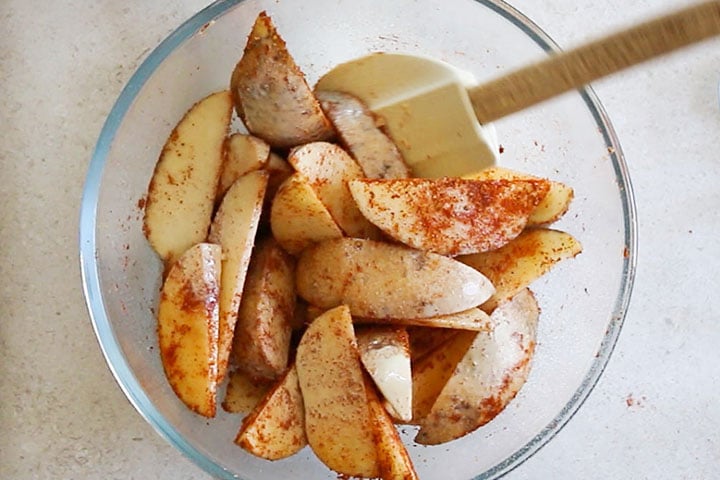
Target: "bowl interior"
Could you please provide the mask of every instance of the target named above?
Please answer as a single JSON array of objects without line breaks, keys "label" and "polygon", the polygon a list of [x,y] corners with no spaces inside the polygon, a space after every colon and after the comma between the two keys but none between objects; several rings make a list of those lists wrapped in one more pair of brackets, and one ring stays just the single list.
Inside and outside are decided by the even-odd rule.
[{"label": "bowl interior", "polygon": [[[142,234],[142,203],[157,157],[170,130],[193,103],[210,92],[225,88],[257,12],[267,10],[311,84],[336,64],[375,51],[415,53],[438,58],[472,73],[481,81],[546,55],[555,46],[536,26],[504,3],[492,1],[454,0],[393,1],[367,0],[362,3],[340,0],[285,1],[249,0],[217,2],[190,19],[152,53],[125,88],[107,121],[90,167],[81,214],[81,259],[87,302],[101,346],[121,387],[142,415],[164,436],[207,471],[219,477],[250,479],[304,478],[338,478],[319,463],[308,449],[290,459],[271,463],[252,457],[232,443],[242,418],[220,411],[216,419],[206,420],[189,412],[176,398],[164,376],[157,347],[154,316],[160,284],[161,264]],[[601,373],[619,333],[632,286],[636,245],[634,208],[629,180],[615,135],[591,90],[570,94],[495,123],[503,150],[500,165],[563,181],[575,188],[575,199],[568,214],[553,227],[570,232],[582,242],[585,251],[575,259],[564,263],[533,285],[542,309],[537,350],[530,378],[515,400],[494,421],[462,439],[435,448],[413,445],[414,428],[400,429],[421,478],[463,479],[495,477],[516,466],[551,438],[582,403]]]}]

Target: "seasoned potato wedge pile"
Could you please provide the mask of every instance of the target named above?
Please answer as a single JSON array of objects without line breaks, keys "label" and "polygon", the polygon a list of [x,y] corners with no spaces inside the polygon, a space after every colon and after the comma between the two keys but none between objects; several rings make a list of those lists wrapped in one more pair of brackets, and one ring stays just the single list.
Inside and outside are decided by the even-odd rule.
[{"label": "seasoned potato wedge pile", "polygon": [[[348,93],[312,90],[269,17],[260,13],[229,81],[229,90],[213,93],[193,105],[167,138],[148,187],[143,232],[167,267],[156,316],[160,357],[169,383],[180,401],[199,416],[215,417],[220,388],[226,384],[223,411],[239,415],[236,445],[267,461],[287,458],[308,446],[327,467],[344,476],[391,479],[419,478],[395,425],[415,425],[418,444],[436,445],[464,436],[492,420],[516,396],[531,370],[540,308],[528,286],[559,262],[579,254],[583,247],[570,234],[547,227],[569,210],[573,189],[559,182],[497,167],[455,178],[417,179],[383,128],[383,120]],[[230,131],[233,105],[246,131]]]}]

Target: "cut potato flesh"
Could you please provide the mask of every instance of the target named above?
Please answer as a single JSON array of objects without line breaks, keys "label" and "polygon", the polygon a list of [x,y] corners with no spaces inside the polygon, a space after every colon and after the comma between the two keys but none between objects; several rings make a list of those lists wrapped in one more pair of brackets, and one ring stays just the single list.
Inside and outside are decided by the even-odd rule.
[{"label": "cut potato flesh", "polygon": [[246,414],[252,411],[259,403],[271,388],[272,384],[262,380],[257,380],[241,370],[237,369],[230,372],[228,376],[229,380],[222,405],[223,409],[230,413],[239,413]]},{"label": "cut potato flesh", "polygon": [[287,372],[267,394],[248,417],[244,419],[242,426],[234,442],[247,451],[259,457],[269,460],[277,460],[291,456],[301,450],[307,443],[307,438],[305,434],[305,415],[303,401],[299,385],[297,369],[293,366]]},{"label": "cut potato flesh", "polygon": [[163,148],[150,183],[145,204],[144,233],[154,249],[165,262],[171,263],[193,245],[205,241],[211,221],[223,158],[223,144],[230,125],[232,102],[228,91],[222,91],[208,96],[194,105],[177,125],[169,137]]},{"label": "cut potato flesh", "polygon": [[358,346],[362,363],[377,387],[393,408],[394,413],[403,421],[409,421],[412,417],[412,384],[411,365],[409,351],[409,338],[406,330],[399,327],[374,326],[358,329],[356,333]]},{"label": "cut potato flesh", "polygon": [[[563,183],[555,181],[550,181],[550,187],[547,194],[531,214],[528,219],[528,225],[533,226],[547,224],[556,221],[566,213],[574,196],[573,189],[567,185]],[[534,176],[501,167],[494,166],[463,177],[463,178],[484,180],[507,179],[513,180],[520,179],[538,179],[539,177]]]},{"label": "cut potato flesh", "polygon": [[410,177],[411,173],[396,145],[378,126],[380,119],[373,114],[358,98],[346,93],[334,91],[316,91],[316,95],[324,111],[333,124],[343,145],[361,167],[366,177],[371,178],[401,178]]},{"label": "cut potato flesh", "polygon": [[348,181],[364,177],[360,167],[343,149],[336,145],[324,142],[314,142],[295,149],[291,152],[288,158],[289,163],[304,177],[340,227],[347,235],[360,238],[378,238],[380,234],[376,227],[363,217],[353,199],[348,188]]},{"label": "cut potato flesh", "polygon": [[312,244],[329,239],[342,237],[343,233],[309,184],[300,175],[296,174],[286,180],[277,191],[272,204],[270,221],[273,234],[278,243],[289,253],[296,255]]},{"label": "cut potato flesh", "polygon": [[413,423],[417,423],[429,414],[437,398],[452,375],[456,367],[471,346],[478,333],[469,331],[459,331],[451,339],[413,364],[412,374],[413,378]]},{"label": "cut potato flesh", "polygon": [[231,90],[236,110],[249,132],[263,139],[273,147],[286,148],[314,141],[330,139],[334,134],[331,124],[324,114],[300,70],[287,50],[284,40],[279,36],[269,17],[263,11],[257,18],[246,44],[243,55],[234,70],[231,79]]},{"label": "cut potato flesh", "polygon": [[349,309],[345,305],[331,310],[318,317],[309,325],[298,346],[296,360],[299,382],[305,406],[305,419],[308,442],[319,459],[332,470],[344,475],[374,478],[378,476],[378,462],[368,401],[363,377],[363,373]]},{"label": "cut potato flesh", "polygon": [[500,305],[491,315],[494,325],[493,331],[478,333],[468,351],[459,363],[434,403],[428,415],[420,421],[420,430],[415,440],[419,444],[433,445],[450,441],[467,434],[490,421],[501,412],[514,397],[525,382],[530,369],[531,360],[534,350],[539,309],[536,301],[530,290],[524,289],[510,301]]},{"label": "cut potato flesh", "polygon": [[218,200],[221,200],[223,196],[236,180],[247,173],[264,168],[268,161],[270,152],[270,148],[268,144],[259,138],[249,135],[238,133],[234,133],[226,139],[225,148],[225,157],[219,183],[217,195]]},{"label": "cut potato flesh", "polygon": [[377,448],[378,461],[380,476],[383,480],[417,480],[418,477],[410,457],[400,437],[391,417],[380,401],[371,382],[366,382],[366,390],[372,419],[374,435]]},{"label": "cut potato flesh", "polygon": [[327,309],[346,303],[354,316],[373,318],[411,318],[430,317],[460,312],[481,304],[489,298],[494,291],[492,284],[479,272],[455,260],[443,256],[370,240],[344,238],[321,242],[303,251],[298,262],[296,284],[298,294],[311,304]]},{"label": "cut potato flesh", "polygon": [[549,271],[554,265],[562,260],[574,257],[582,251],[582,247],[578,241],[570,235],[564,232],[547,229],[527,229],[506,245],[497,250],[472,255],[457,257],[458,260],[474,268],[490,279],[496,289],[495,294],[481,306],[484,310],[491,311],[501,302],[508,300],[528,286],[535,280]]},{"label": "cut potato flesh", "polygon": [[220,286],[219,281],[221,266],[221,248],[217,245],[202,243],[189,248],[172,266],[165,280],[161,293],[158,311],[158,337],[162,364],[170,384],[177,395],[191,410],[206,417],[214,417],[216,412],[217,371],[218,363],[218,326],[219,320],[218,301]]},{"label": "cut potato flesh", "polygon": [[233,351],[239,367],[253,376],[271,380],[276,378],[287,369],[292,329],[292,318],[295,312],[295,271],[294,259],[277,245],[273,239],[268,239],[259,244],[251,261],[245,282],[233,341]]},{"label": "cut potato flesh", "polygon": [[366,179],[354,180],[349,183],[351,193],[363,215],[387,234],[398,241],[417,249],[452,256],[493,250],[502,246],[520,234],[527,222],[527,218],[547,193],[550,183],[545,180],[466,180],[454,178],[428,179],[413,178],[386,180]]},{"label": "cut potato flesh", "polygon": [[222,381],[227,371],[231,347],[246,275],[258,225],[268,178],[267,172],[255,171],[247,174],[236,181],[226,194],[214,218],[208,240],[222,246],[222,273],[219,308],[220,313],[218,381]]}]

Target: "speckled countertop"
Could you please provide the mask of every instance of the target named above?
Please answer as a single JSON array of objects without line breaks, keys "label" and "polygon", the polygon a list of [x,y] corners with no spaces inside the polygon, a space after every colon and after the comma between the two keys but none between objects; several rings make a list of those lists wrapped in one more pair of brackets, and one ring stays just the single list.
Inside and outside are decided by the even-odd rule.
[{"label": "speckled countertop", "polygon": [[[125,399],[106,366],[91,327],[81,293],[77,253],[78,211],[85,171],[104,118],[140,60],[171,31],[207,3],[201,0],[128,1],[122,2],[7,0],[0,3],[0,310],[0,479],[92,479],[209,478],[157,435]],[[720,289],[720,161],[720,110],[717,103],[720,74],[720,42],[712,41],[648,66],[635,69],[595,85],[622,143],[635,187],[640,225],[640,255],[636,287],[624,330],[603,378],[580,411],[552,442],[508,476],[512,479],[583,478],[641,479],[720,478],[720,413],[717,381],[720,362],[720,309],[713,298]],[[569,46],[600,32],[688,2],[687,0],[511,0],[513,4],[543,27],[560,45]]]}]

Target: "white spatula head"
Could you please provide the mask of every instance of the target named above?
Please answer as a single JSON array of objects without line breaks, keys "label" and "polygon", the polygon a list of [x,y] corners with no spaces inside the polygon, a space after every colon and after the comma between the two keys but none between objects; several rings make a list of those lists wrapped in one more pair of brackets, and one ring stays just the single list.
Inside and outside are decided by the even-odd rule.
[{"label": "white spatula head", "polygon": [[476,119],[465,90],[476,83],[473,76],[450,65],[437,60],[412,55],[376,53],[337,66],[321,78],[316,85],[316,90],[336,90],[349,93],[363,100],[370,109],[384,119],[387,133],[392,137],[415,175],[421,177],[460,176],[495,164],[499,148],[495,129],[491,124],[481,125]]}]

